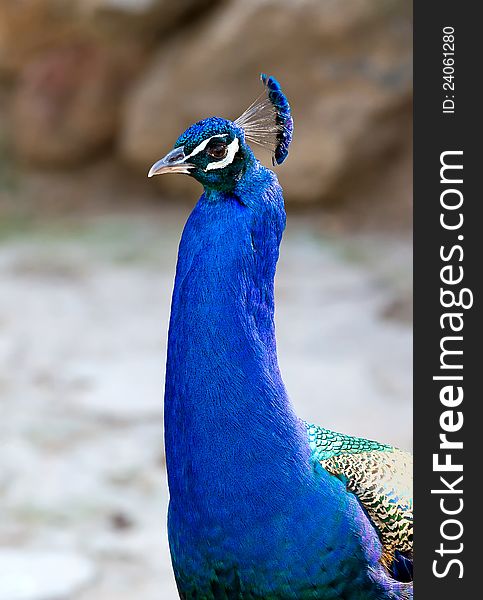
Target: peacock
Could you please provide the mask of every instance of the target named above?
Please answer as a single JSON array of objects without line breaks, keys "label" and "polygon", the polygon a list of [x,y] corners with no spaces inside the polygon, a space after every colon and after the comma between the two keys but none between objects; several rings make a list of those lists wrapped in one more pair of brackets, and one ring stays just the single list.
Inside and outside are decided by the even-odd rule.
[{"label": "peacock", "polygon": [[177,139],[173,150],[151,167],[148,177],[165,173],[186,173],[200,182],[205,189],[188,219],[180,240],[169,327],[165,392],[165,447],[169,490],[168,529],[169,545],[179,596],[183,599],[363,600],[412,599],[412,455],[392,446],[331,431],[298,419],[287,393],[278,366],[274,320],[274,281],[281,240],[286,221],[282,191],[274,172],[259,163],[248,143],[259,144],[271,152],[274,167],[286,159],[293,132],[292,110],[276,78],[262,74],[263,92],[236,121],[211,116],[192,125]]}]

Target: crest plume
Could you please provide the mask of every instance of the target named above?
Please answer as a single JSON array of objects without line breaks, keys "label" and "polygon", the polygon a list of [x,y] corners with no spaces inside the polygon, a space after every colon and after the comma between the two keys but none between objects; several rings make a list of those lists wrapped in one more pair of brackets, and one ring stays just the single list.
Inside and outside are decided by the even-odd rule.
[{"label": "crest plume", "polygon": [[265,88],[261,95],[246,109],[242,115],[235,120],[235,124],[243,129],[247,140],[268,149],[272,154],[272,161],[273,165],[282,163],[288,155],[288,148],[292,139],[293,123],[290,106],[286,97],[282,91],[279,82],[273,77],[261,73],[261,79]]}]

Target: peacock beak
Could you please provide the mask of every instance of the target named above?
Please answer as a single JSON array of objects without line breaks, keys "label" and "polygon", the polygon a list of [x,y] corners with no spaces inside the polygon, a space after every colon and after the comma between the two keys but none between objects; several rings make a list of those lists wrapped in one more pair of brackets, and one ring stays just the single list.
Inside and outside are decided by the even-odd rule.
[{"label": "peacock beak", "polygon": [[181,173],[188,174],[195,165],[185,162],[187,157],[186,157],[183,147],[177,147],[171,151],[163,158],[152,165],[148,173],[148,178],[165,173]]}]

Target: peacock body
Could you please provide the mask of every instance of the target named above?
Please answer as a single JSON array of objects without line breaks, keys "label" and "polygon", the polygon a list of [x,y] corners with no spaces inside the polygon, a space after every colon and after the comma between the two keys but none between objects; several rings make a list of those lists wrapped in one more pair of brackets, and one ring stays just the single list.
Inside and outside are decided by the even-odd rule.
[{"label": "peacock body", "polygon": [[277,361],[274,319],[274,277],[285,220],[282,192],[274,173],[257,162],[247,140],[270,146],[276,164],[285,160],[292,135],[292,120],[288,103],[275,79],[263,76],[268,98],[257,100],[237,121],[212,117],[194,124],[178,139],[172,152],[152,166],[149,175],[167,172],[189,173],[204,185],[204,192],[186,223],[180,242],[169,329],[165,398],[165,440],[169,490],[168,532],[173,567],[181,599],[255,599],[394,600],[412,597],[412,517],[410,456],[393,447],[336,433],[303,422],[296,415],[284,387]]}]

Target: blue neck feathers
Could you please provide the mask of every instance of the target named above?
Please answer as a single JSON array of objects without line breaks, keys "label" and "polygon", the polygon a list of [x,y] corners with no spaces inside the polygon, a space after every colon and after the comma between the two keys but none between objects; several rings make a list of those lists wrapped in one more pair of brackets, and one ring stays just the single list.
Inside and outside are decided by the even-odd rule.
[{"label": "blue neck feathers", "polygon": [[[254,475],[259,475],[268,484],[279,477],[279,473],[267,471],[263,457],[271,453],[277,455],[281,470],[298,463],[294,455],[300,454],[305,432],[295,415],[288,399],[278,368],[274,324],[274,277],[282,233],[285,225],[285,215],[280,188],[272,172],[255,163],[248,177],[230,194],[206,190],[188,219],[180,245],[169,332],[165,409],[166,447],[170,492],[173,501],[182,500],[186,509],[196,512],[206,510],[204,504],[218,497],[233,500],[254,485]],[[298,456],[301,464],[307,464],[308,450],[304,447],[305,457]],[[243,183],[250,180],[250,188]]]},{"label": "blue neck feathers", "polygon": [[[165,403],[165,438],[170,500],[168,528],[173,566],[182,598],[339,598],[338,590],[353,588],[368,591],[349,598],[373,598],[374,583],[366,565],[379,569],[380,541],[354,497],[346,493],[344,484],[330,475],[311,457],[305,425],[297,418],[287,396],[277,362],[274,323],[274,276],[285,219],[281,190],[274,174],[255,161],[231,192],[206,190],[187,221],[180,244],[169,332]],[[239,586],[251,593],[242,596]],[[232,590],[218,594],[215,589]]]}]

